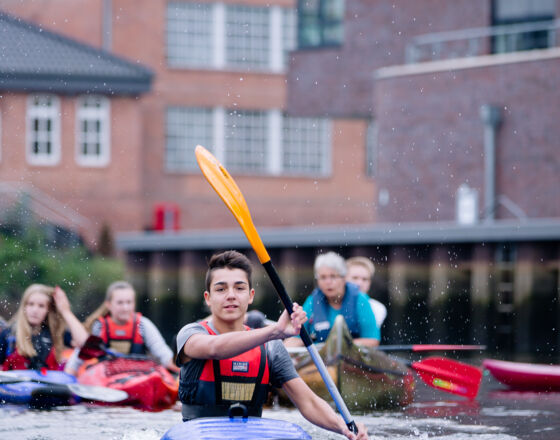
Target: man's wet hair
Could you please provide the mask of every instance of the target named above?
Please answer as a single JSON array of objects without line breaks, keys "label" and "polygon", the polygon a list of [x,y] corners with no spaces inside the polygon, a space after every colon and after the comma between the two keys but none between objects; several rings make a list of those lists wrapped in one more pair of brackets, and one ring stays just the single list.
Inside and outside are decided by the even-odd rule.
[{"label": "man's wet hair", "polygon": [[240,269],[246,273],[250,290],[252,287],[252,266],[250,260],[243,254],[237,251],[229,250],[213,255],[208,262],[208,269],[206,275],[205,282],[206,290],[210,293],[210,286],[212,279],[213,272],[216,270],[225,268],[230,269]]}]

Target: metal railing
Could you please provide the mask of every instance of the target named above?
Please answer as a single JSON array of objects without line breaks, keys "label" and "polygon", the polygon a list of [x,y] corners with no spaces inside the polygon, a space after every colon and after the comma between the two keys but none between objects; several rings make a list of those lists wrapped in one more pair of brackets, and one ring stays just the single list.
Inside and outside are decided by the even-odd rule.
[{"label": "metal railing", "polygon": [[511,25],[466,29],[454,31],[426,34],[414,37],[405,49],[406,63],[411,64],[426,61],[430,61],[486,55],[494,53],[501,53],[552,47],[557,46],[557,33],[560,26],[560,20],[549,20],[536,22]]}]

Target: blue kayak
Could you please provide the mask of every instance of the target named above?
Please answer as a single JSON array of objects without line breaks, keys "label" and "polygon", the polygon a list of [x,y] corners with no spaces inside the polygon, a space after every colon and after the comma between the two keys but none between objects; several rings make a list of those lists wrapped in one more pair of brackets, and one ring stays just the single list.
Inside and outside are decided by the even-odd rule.
[{"label": "blue kayak", "polygon": [[282,440],[301,439],[310,440],[311,438],[301,427],[292,423],[280,420],[254,417],[242,418],[219,417],[201,418],[192,420],[178,424],[169,429],[160,440],[222,440],[226,439],[231,440]]},{"label": "blue kayak", "polygon": [[35,370],[13,370],[0,372],[0,404],[19,404],[28,405],[35,408],[49,408],[54,406],[69,405],[77,403],[79,399],[70,389],[68,385],[76,383],[76,378],[62,371],[47,371],[43,372]]}]

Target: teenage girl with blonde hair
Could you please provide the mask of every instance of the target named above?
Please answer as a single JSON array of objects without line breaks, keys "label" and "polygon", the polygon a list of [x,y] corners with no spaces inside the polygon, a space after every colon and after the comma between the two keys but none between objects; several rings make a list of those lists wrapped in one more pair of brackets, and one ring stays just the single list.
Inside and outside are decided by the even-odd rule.
[{"label": "teenage girl with blonde hair", "polygon": [[[363,293],[369,294],[371,284],[375,271],[375,267],[373,263],[369,258],[361,256],[358,256],[347,259],[346,262],[347,268],[346,281],[351,282],[357,285]],[[379,329],[380,329],[387,315],[387,310],[384,304],[373,298],[370,298],[370,304],[376,319],[376,323]]]},{"label": "teenage girl with blonde hair", "polygon": [[[169,370],[178,372],[178,367],[174,364],[172,351],[168,346],[157,328],[152,321],[135,310],[135,298],[136,294],[132,285],[125,281],[116,281],[108,286],[104,302],[87,318],[84,324],[86,328],[92,335],[99,336],[110,349],[125,354],[150,354]],[[82,362],[76,354],[69,359],[65,370],[73,375],[77,371]]]},{"label": "teenage girl with blonde hair", "polygon": [[66,327],[71,331],[69,336],[77,347],[83,345],[88,335],[85,329],[72,312],[68,299],[64,291],[59,287],[52,287],[41,284],[32,284],[25,290],[19,307],[14,317],[11,321],[11,325],[0,333],[0,363],[3,370],[22,369],[35,369],[46,368],[52,370],[58,370],[62,368],[62,352],[64,348],[64,335]]}]

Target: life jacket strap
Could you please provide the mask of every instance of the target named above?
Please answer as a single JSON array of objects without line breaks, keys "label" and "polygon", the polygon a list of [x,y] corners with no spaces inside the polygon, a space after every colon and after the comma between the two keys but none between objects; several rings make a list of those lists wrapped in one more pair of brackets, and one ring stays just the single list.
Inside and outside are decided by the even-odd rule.
[{"label": "life jacket strap", "polygon": [[[197,418],[210,417],[221,417],[228,416],[228,412],[230,408],[230,405],[191,405],[183,403],[182,408],[182,413],[183,421],[186,421]],[[262,407],[258,408],[257,407],[247,406],[247,415],[251,417],[262,417]]]}]

